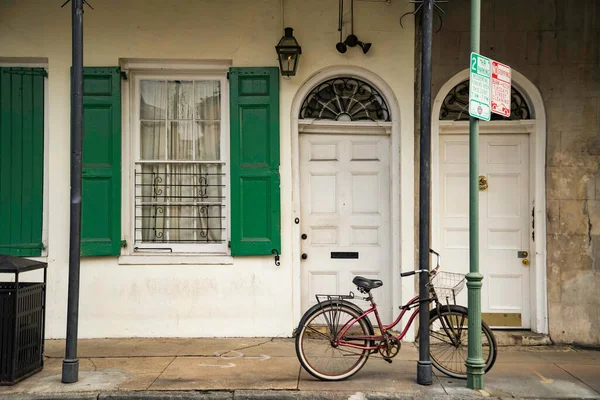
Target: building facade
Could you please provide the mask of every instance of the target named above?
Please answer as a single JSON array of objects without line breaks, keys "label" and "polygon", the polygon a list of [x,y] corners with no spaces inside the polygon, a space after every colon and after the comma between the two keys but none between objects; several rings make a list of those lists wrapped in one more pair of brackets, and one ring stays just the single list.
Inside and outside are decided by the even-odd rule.
[{"label": "building facade", "polygon": [[[600,5],[593,1],[575,2],[527,1],[509,5],[496,1],[483,1],[482,6],[481,53],[513,67],[513,121],[496,131],[482,123],[482,146],[492,148],[499,132],[514,131],[515,146],[529,146],[529,208],[522,207],[522,230],[528,227],[530,264],[520,268],[529,271],[529,298],[532,329],[545,323],[541,319],[546,318],[551,339],[558,343],[600,344],[600,303],[598,274],[600,182],[599,178],[600,108],[599,50],[600,46]],[[453,1],[443,6],[446,12],[441,30],[433,37],[433,76],[434,116],[439,120],[438,133],[442,138],[446,129],[448,140],[463,140],[451,135],[465,130],[452,124],[448,119],[460,119],[456,113],[443,116],[444,109],[454,109],[448,103],[461,87],[466,77],[464,60],[469,58],[469,1]],[[485,166],[485,157],[492,161],[481,149],[482,173],[487,173],[490,196],[494,190],[491,177],[498,173],[491,164]],[[488,241],[500,240],[497,226],[489,225]],[[504,199],[501,203],[487,203],[499,212],[508,213]],[[486,262],[486,249],[482,247],[482,267]],[[505,176],[501,191],[510,189]],[[520,172],[506,169],[502,173],[515,174]],[[510,291],[512,285],[507,283],[503,290]],[[540,217],[531,220],[532,211]],[[545,196],[545,207],[538,206]],[[493,247],[487,252],[495,258]],[[545,290],[540,283],[547,281]],[[547,290],[546,299],[541,291]],[[519,229],[513,225],[509,229]]]},{"label": "building facade", "polygon": [[[315,293],[347,293],[356,274],[385,280],[376,297],[386,320],[415,293],[414,280],[400,280],[399,273],[415,269],[418,162],[418,59],[419,31],[410,12],[414,5],[400,1],[358,0],[342,2],[343,39],[353,32],[372,47],[349,47],[345,53],[337,51],[339,2],[285,0],[164,2],[163,1],[103,1],[84,13],[84,146],[80,337],[290,336],[305,309],[314,303]],[[577,6],[519,2],[511,12],[492,1],[484,3],[481,53],[513,67],[513,118],[482,124],[481,174],[489,186],[481,195],[483,310],[494,326],[548,333],[557,342],[600,344],[596,272],[598,171],[599,95],[598,78],[598,8],[592,0]],[[2,219],[8,228],[0,240],[3,251],[48,261],[47,337],[65,337],[69,238],[71,12],[59,4],[30,0],[0,4],[1,177]],[[432,173],[432,246],[442,251],[445,270],[467,273],[468,223],[465,219],[465,119],[459,105],[468,82],[468,0],[445,4],[444,24],[434,36],[434,79]],[[275,46],[288,26],[302,47],[296,76],[285,78],[279,73]],[[543,10],[538,13],[517,11],[531,3]]]}]

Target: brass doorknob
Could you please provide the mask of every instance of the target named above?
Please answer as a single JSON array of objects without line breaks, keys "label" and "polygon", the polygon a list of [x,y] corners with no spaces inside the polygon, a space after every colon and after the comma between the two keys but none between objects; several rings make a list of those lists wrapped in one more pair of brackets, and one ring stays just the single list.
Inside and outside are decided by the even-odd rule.
[{"label": "brass doorknob", "polygon": [[523,259],[522,262],[524,265],[529,265],[529,260],[527,259]]}]

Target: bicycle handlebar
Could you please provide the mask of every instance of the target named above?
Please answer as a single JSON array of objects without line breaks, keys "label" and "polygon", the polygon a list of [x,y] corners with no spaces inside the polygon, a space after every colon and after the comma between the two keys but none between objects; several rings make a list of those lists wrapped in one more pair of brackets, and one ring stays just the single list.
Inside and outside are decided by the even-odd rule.
[{"label": "bicycle handlebar", "polygon": [[[438,257],[437,258],[437,266],[432,269],[431,274],[434,275],[436,274],[438,269],[439,269],[440,263],[440,258],[441,260],[440,254],[432,249],[429,249],[429,253],[433,254]],[[413,271],[405,272],[400,274],[401,277],[406,277],[414,275],[417,273],[425,272],[430,273],[430,271],[426,270],[416,270],[418,271]]]},{"label": "bicycle handlebar", "polygon": [[405,277],[415,275],[417,273],[429,273],[429,271],[427,270],[418,270],[416,271],[411,271],[403,273],[400,274],[401,277]]}]

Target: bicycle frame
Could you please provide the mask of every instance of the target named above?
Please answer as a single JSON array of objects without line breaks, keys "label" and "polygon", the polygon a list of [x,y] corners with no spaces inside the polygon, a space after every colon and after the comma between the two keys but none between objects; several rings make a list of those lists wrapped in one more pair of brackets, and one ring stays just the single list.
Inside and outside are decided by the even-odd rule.
[{"label": "bicycle frame", "polygon": [[[414,308],[413,312],[409,319],[407,324],[404,329],[397,337],[399,341],[403,339],[419,312],[419,296],[414,296],[407,304],[402,307],[402,311],[396,319],[396,320],[389,325],[385,326],[382,323],[377,308],[377,306],[372,297],[368,298],[371,303],[371,308],[364,312],[360,317],[352,319],[344,324],[341,329],[340,332],[333,342],[334,345],[339,346],[344,346],[364,350],[376,350],[379,345],[373,345],[367,346],[354,344],[349,341],[352,340],[360,340],[379,341],[383,340],[387,331],[395,327],[400,322],[407,311]],[[360,320],[372,313],[374,313],[381,333],[381,335],[358,335],[344,339],[344,338],[350,327]]]}]

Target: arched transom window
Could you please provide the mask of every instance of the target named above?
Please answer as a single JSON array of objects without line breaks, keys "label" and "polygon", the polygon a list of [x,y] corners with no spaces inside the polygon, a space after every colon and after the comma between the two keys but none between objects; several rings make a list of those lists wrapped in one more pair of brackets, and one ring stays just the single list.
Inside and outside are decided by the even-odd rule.
[{"label": "arched transom window", "polygon": [[[469,79],[455,86],[446,96],[441,107],[439,118],[440,120],[459,121],[469,120],[469,112],[468,108],[469,100]],[[511,90],[511,114],[509,118],[493,113],[491,115],[491,120],[520,120],[533,119],[528,105],[523,95],[516,89],[512,85]]]},{"label": "arched transom window", "polygon": [[344,121],[391,121],[389,108],[382,94],[373,86],[359,79],[350,77],[339,77],[322,82],[313,89],[304,100],[299,115],[299,119],[310,119]]}]

